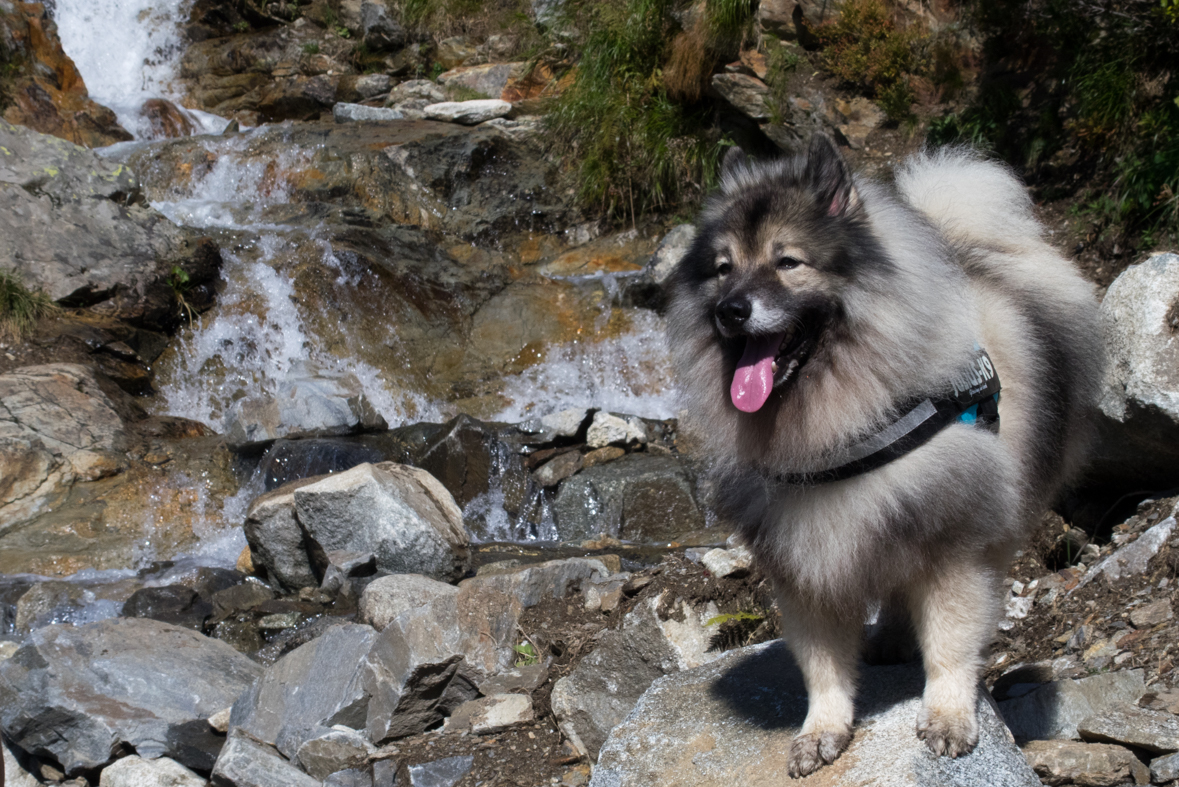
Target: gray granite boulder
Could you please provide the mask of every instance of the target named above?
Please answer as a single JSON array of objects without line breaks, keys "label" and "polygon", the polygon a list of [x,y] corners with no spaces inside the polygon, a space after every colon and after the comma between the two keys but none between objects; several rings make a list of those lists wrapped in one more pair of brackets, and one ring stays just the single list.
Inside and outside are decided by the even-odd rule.
[{"label": "gray granite boulder", "polygon": [[1179,751],[1179,716],[1163,711],[1141,708],[1127,704],[1097,713],[1078,724],[1077,729],[1083,740],[1119,743],[1141,749],[1154,754],[1169,754]]},{"label": "gray granite boulder", "polygon": [[370,696],[364,684],[365,672],[362,665],[377,638],[377,632],[369,626],[348,624],[330,628],[321,636],[299,647],[279,660],[234,703],[230,718],[230,730],[237,729],[259,742],[275,747],[288,759],[294,759],[304,742],[321,735],[334,725],[341,724],[357,729],[364,727]]},{"label": "gray granite boulder", "polygon": [[226,437],[232,445],[269,442],[279,438],[287,438],[336,436],[368,431],[385,431],[387,423],[366,398],[361,382],[352,374],[329,376],[308,371],[280,383],[273,397],[246,397],[235,402],[229,409],[226,424]]},{"label": "gray granite boulder", "polygon": [[[792,739],[805,717],[807,702],[802,678],[783,645],[778,641],[730,652],[711,664],[660,679],[643,696],[628,717],[611,732],[599,756],[590,787],[646,787],[657,784],[675,784],[684,787],[777,787],[787,782],[787,759]],[[957,759],[934,756],[914,732],[925,679],[920,665],[866,668],[861,674],[854,739],[837,761],[797,783],[801,785],[852,787],[1037,787],[1041,784],[986,697],[979,695],[980,740],[974,753]]]},{"label": "gray granite boulder", "polygon": [[1088,718],[1117,706],[1136,702],[1146,690],[1142,670],[1128,670],[1096,675],[1078,679],[1065,679],[1049,682],[1026,694],[999,703],[998,707],[1015,738],[1020,741],[1055,739],[1080,739],[1076,725]]},{"label": "gray granite boulder", "polygon": [[14,655],[0,664],[0,724],[5,736],[32,755],[60,761],[68,776],[97,768],[112,760],[117,747],[128,744],[144,757],[168,756],[191,768],[210,770],[223,741],[210,731],[206,718],[232,703],[260,674],[262,668],[224,643],[185,629],[147,619],[115,619],[82,626],[53,625],[34,631]]},{"label": "gray granite boulder", "polygon": [[493,119],[507,116],[512,111],[512,105],[508,102],[496,98],[451,102],[443,102],[426,106],[423,110],[427,119],[456,123],[464,125],[475,125]]},{"label": "gray granite boulder", "polygon": [[432,476],[424,470],[389,462],[374,465],[367,463],[296,489],[293,496],[298,523],[307,534],[309,549],[327,551],[342,550],[374,554],[378,570],[390,573],[416,573],[447,581],[460,578],[469,567],[469,539],[463,524],[461,512],[450,493]]},{"label": "gray granite boulder", "polygon": [[99,787],[205,787],[208,781],[175,761],[165,757],[154,759],[143,759],[135,754],[118,760],[103,769],[100,775]]},{"label": "gray granite boulder", "polygon": [[251,503],[243,528],[255,564],[265,569],[269,578],[282,590],[293,591],[305,587],[314,587],[320,584],[313,569],[307,549],[306,537],[295,515],[294,494],[295,490],[316,482],[320,478],[312,477],[291,482],[258,497]]},{"label": "gray granite boulder", "polygon": [[272,747],[253,739],[240,730],[231,729],[223,749],[212,772],[212,784],[233,787],[320,787],[321,781],[301,771]]}]

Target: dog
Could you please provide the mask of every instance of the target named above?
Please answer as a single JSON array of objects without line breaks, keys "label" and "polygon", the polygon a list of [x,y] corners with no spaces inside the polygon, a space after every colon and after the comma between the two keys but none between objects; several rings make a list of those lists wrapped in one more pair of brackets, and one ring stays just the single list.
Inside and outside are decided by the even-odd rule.
[{"label": "dog", "polygon": [[894,170],[891,184],[855,177],[831,140],[817,134],[804,154],[755,163],[735,147],[724,157],[719,188],[701,209],[695,240],[668,279],[669,348],[681,392],[684,426],[697,438],[717,479],[717,508],[730,519],[776,588],[784,636],[808,687],[808,712],[789,752],[789,774],[802,777],[835,760],[851,741],[856,668],[866,618],[876,604],[908,616],[924,662],[926,682],[916,731],[935,754],[956,757],[972,752],[978,741],[977,697],[984,656],[1003,608],[1003,578],[1017,548],[1064,487],[1083,466],[1104,366],[1093,288],[1045,240],[1024,187],[1007,168],[964,148],[921,152]]}]

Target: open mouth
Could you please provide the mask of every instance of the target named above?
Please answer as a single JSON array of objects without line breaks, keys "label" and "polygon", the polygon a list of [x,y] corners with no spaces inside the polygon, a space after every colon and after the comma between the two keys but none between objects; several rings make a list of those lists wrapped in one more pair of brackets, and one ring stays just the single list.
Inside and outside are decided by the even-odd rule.
[{"label": "open mouth", "polygon": [[796,375],[799,369],[806,361],[813,343],[811,333],[797,324],[783,332],[762,336],[748,336],[742,356],[737,365],[730,391],[733,404],[741,411],[752,413],[760,409],[768,399],[773,389],[783,384]]}]

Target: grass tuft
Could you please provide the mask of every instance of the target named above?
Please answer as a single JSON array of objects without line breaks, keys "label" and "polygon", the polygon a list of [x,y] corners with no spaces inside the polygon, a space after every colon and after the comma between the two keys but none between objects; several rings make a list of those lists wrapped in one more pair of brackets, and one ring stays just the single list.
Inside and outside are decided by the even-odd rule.
[{"label": "grass tuft", "polygon": [[24,286],[16,272],[0,271],[0,338],[11,340],[19,340],[33,330],[38,320],[56,313],[60,308],[44,293],[31,291]]}]

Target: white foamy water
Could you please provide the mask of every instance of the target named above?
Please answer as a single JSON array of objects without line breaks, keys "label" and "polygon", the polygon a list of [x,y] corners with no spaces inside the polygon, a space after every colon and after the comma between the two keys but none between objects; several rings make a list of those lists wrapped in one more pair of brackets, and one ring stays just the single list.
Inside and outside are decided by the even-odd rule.
[{"label": "white foamy water", "polygon": [[[184,48],[181,28],[191,7],[191,0],[56,0],[53,14],[64,50],[73,60],[82,76],[91,98],[115,111],[121,125],[140,140],[152,137],[150,125],[139,116],[144,100],[163,97],[179,105],[180,96],[172,86]],[[200,133],[220,133],[228,121],[210,114],[189,109],[187,113]]]}]

